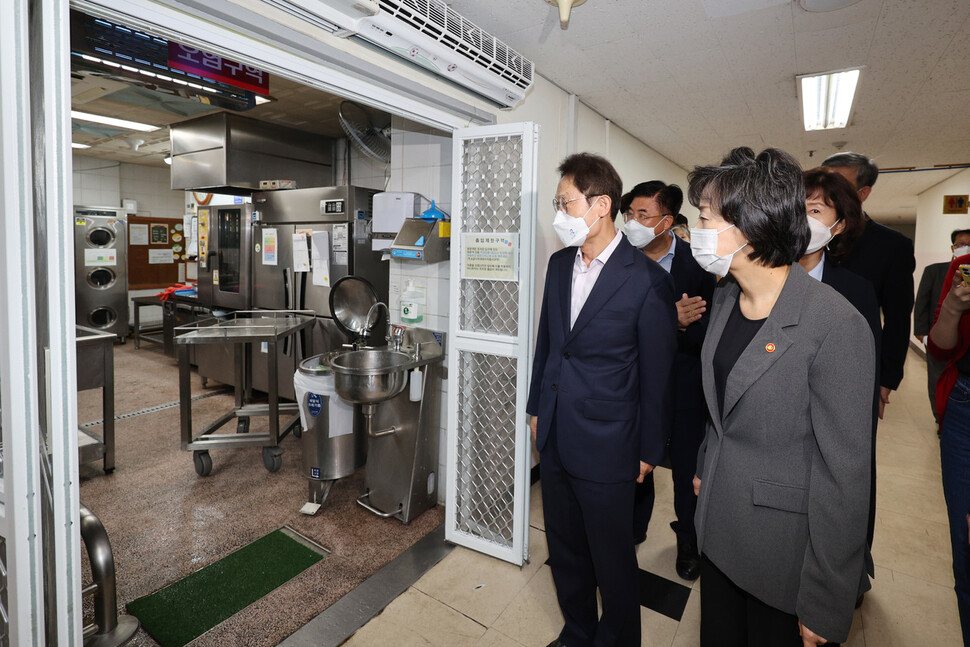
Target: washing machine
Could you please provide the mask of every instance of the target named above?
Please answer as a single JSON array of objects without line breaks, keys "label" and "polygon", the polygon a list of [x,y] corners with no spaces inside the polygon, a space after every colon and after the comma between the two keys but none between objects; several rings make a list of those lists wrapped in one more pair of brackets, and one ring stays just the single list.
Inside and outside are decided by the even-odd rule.
[{"label": "washing machine", "polygon": [[129,307],[127,269],[126,219],[123,209],[115,208],[74,206],[75,257],[75,284],[76,324],[116,334],[123,344],[129,332]]}]

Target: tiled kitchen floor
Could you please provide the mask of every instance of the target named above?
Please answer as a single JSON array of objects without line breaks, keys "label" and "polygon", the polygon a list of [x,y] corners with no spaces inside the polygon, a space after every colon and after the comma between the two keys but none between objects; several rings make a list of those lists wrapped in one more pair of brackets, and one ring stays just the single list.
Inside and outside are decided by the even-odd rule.
[{"label": "tiled kitchen floor", "polygon": [[[940,478],[939,445],[928,402],[924,361],[911,351],[906,368],[906,379],[894,395],[879,428],[877,448],[877,521],[873,551],[876,573],[872,588],[855,618],[847,647],[959,647],[961,640],[950,561],[949,540]],[[445,647],[477,646],[542,647],[555,638],[562,625],[547,560],[547,555],[538,483],[532,489],[531,530],[531,562],[522,568],[458,547],[344,643],[350,647],[431,645]],[[641,608],[643,647],[689,647],[699,644],[699,584],[681,581],[674,570],[675,540],[668,524],[674,517],[669,471],[659,467],[656,475],[657,501],[647,541],[637,549],[640,568],[692,588],[680,622],[646,607]]]}]

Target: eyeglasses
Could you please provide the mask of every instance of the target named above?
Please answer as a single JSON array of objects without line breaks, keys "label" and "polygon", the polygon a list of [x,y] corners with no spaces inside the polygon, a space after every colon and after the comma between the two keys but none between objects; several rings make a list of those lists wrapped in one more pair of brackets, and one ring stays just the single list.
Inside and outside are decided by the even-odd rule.
[{"label": "eyeglasses", "polygon": [[642,222],[648,220],[658,218],[662,220],[664,218],[673,215],[671,214],[643,215],[634,214],[633,212],[628,212],[624,214],[625,221],[628,222],[633,219],[635,219]]},{"label": "eyeglasses", "polygon": [[584,198],[588,198],[588,196],[580,196],[567,200],[557,197],[553,198],[552,202],[553,206],[556,211],[565,211],[568,204],[574,201]]}]

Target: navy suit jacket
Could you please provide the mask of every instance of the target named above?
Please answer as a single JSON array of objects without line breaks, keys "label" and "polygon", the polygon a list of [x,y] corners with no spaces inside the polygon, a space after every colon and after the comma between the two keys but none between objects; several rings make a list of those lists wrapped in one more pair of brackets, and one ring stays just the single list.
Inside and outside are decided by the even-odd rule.
[{"label": "navy suit jacket", "polygon": [[673,280],[675,293],[674,297],[675,303],[685,293],[690,297],[701,296],[707,303],[707,309],[702,315],[701,319],[689,325],[685,331],[677,333],[678,350],[675,360],[672,385],[673,393],[672,401],[675,410],[681,411],[698,409],[700,417],[706,418],[706,408],[701,383],[700,355],[710,316],[716,282],[715,276],[701,268],[693,258],[689,243],[674,235],[676,250],[672,261],[670,274]]},{"label": "navy suit jacket", "polygon": [[573,327],[569,328],[572,275],[577,248],[566,248],[551,255],[547,270],[527,412],[537,418],[537,449],[542,452],[555,419],[558,455],[567,472],[579,478],[602,483],[634,480],[639,473],[639,460],[655,466],[663,459],[668,432],[664,423],[663,402],[676,348],[676,320],[672,280],[660,266],[631,245],[624,235],[599,275]]}]

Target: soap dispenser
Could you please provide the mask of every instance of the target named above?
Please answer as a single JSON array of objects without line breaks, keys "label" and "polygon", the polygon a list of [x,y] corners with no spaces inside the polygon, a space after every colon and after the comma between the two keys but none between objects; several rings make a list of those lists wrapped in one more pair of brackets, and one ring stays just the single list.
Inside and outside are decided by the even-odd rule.
[{"label": "soap dispenser", "polygon": [[422,321],[425,298],[424,293],[414,287],[414,283],[412,279],[408,279],[406,283],[406,290],[402,295],[400,301],[402,322],[408,324],[414,324]]}]

